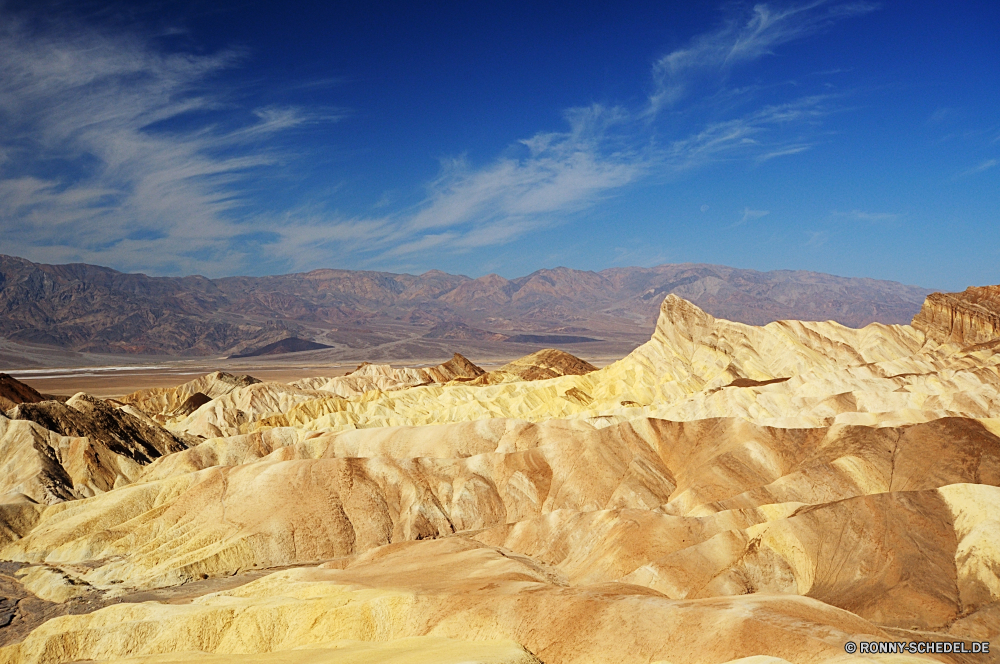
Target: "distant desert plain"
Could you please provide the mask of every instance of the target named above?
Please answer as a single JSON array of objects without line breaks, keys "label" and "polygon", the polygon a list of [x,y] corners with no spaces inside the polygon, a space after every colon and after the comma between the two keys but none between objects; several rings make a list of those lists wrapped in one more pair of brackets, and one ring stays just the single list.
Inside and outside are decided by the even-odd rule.
[{"label": "distant desert plain", "polygon": [[702,264],[580,272],[559,268],[515,279],[331,271],[263,278],[153,278],[84,265],[50,266],[2,256],[0,291],[0,465],[0,662],[523,663],[751,664],[997,662],[1000,654],[1000,286],[942,294],[899,284],[800,272],[762,273]]}]

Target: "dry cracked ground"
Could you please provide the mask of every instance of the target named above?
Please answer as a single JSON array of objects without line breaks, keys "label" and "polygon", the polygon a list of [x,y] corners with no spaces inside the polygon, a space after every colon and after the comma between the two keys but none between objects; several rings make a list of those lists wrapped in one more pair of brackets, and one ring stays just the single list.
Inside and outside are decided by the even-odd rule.
[{"label": "dry cracked ground", "polygon": [[[784,321],[756,327],[716,319],[676,296],[666,297],[652,339],[625,358],[600,370],[559,351],[543,351],[487,374],[460,355],[437,367],[407,370],[367,364],[348,376],[277,383],[216,372],[172,389],[146,390],[108,401],[79,394],[65,402],[50,401],[9,379],[2,383],[8,407],[0,422],[0,581],[0,662],[165,662],[356,663],[366,662],[615,663],[991,662],[1000,650],[1000,337],[988,292],[977,300],[930,298],[913,326],[872,324],[858,331],[833,323]],[[962,650],[992,640],[993,654],[847,654],[845,643],[958,642]]]}]

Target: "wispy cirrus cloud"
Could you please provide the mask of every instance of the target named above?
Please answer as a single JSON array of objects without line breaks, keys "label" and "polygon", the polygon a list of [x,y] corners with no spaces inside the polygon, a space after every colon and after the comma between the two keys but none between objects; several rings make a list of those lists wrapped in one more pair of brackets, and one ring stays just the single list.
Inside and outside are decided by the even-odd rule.
[{"label": "wispy cirrus cloud", "polygon": [[994,159],[988,159],[975,166],[958,174],[955,178],[962,178],[978,174],[993,168],[1000,164],[1000,160]]},{"label": "wispy cirrus cloud", "polygon": [[808,238],[803,245],[811,248],[819,248],[826,244],[830,238],[829,232],[824,230],[819,231],[811,231],[807,232]]},{"label": "wispy cirrus cloud", "polygon": [[[27,255],[44,254],[48,260],[86,260],[157,272],[195,272],[204,269],[207,257],[217,272],[243,269],[246,256],[232,239],[253,230],[239,223],[239,211],[247,202],[241,187],[252,173],[275,162],[267,138],[317,120],[313,113],[301,109],[270,107],[252,109],[236,122],[229,116],[225,125],[212,115],[231,110],[232,102],[211,86],[215,76],[240,64],[244,55],[236,49],[207,55],[168,52],[158,47],[154,38],[135,31],[114,31],[76,25],[56,17],[45,23],[0,10],[0,145],[7,159],[0,163],[0,224],[5,232],[5,251]],[[212,120],[190,121],[199,114]]]},{"label": "wispy cirrus cloud", "polygon": [[741,226],[751,221],[761,218],[770,214],[770,210],[763,210],[753,209],[746,207],[742,212],[741,218],[731,226],[731,228]]},{"label": "wispy cirrus cloud", "polygon": [[775,158],[792,155],[811,149],[815,145],[810,143],[794,143],[789,145],[778,147],[757,157],[756,162],[764,162]]},{"label": "wispy cirrus cloud", "polygon": [[904,219],[906,215],[902,213],[890,212],[875,212],[856,209],[847,211],[832,210],[830,214],[831,218],[838,219],[843,219],[884,225],[889,224],[895,224]]},{"label": "wispy cirrus cloud", "polygon": [[[658,59],[651,69],[653,93],[637,108],[593,104],[566,110],[564,131],[535,133],[483,165],[460,158],[445,160],[419,203],[402,209],[378,205],[378,216],[365,217],[336,213],[308,199],[282,212],[256,212],[252,205],[262,197],[260,177],[284,158],[277,146],[283,134],[345,117],[343,111],[275,105],[245,109],[219,77],[243,64],[247,54],[237,49],[208,54],[170,51],[139,30],[103,30],[54,19],[41,28],[0,8],[0,180],[0,227],[6,234],[4,251],[55,262],[80,260],[154,272],[232,274],[261,268],[304,269],[332,264],[349,253],[351,261],[386,267],[423,252],[462,252],[503,244],[558,224],[641,181],[729,160],[763,163],[810,149],[822,120],[837,109],[837,96],[806,95],[779,103],[757,104],[753,88],[727,88],[731,71],[773,53],[779,46],[821,31],[839,20],[873,11],[868,3],[813,2],[777,9],[760,4]],[[768,213],[747,208],[739,225]]]},{"label": "wispy cirrus cloud", "polygon": [[732,68],[773,54],[775,47],[803,38],[827,28],[842,19],[868,13],[878,8],[876,4],[864,2],[839,3],[820,0],[799,5],[776,8],[763,3],[755,5],[749,17],[735,15],[728,18],[720,28],[697,37],[688,45],[659,58],[653,68],[654,90],[649,99],[649,113],[655,114],[664,108],[675,105],[691,93],[699,79],[724,77]]}]

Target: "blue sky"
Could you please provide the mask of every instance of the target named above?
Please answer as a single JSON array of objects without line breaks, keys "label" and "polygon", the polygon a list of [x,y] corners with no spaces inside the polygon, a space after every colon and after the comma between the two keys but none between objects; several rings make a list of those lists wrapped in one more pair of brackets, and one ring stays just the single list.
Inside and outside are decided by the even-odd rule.
[{"label": "blue sky", "polygon": [[475,276],[493,272],[510,277],[561,265],[580,269],[706,261],[759,270],[798,269],[889,279],[951,291],[1000,279],[1000,4],[970,1],[957,7],[928,2],[689,3],[432,3],[224,3],[5,2],[0,2],[0,252],[44,262],[86,262],[160,275],[272,274],[326,267],[421,273],[432,268]]}]

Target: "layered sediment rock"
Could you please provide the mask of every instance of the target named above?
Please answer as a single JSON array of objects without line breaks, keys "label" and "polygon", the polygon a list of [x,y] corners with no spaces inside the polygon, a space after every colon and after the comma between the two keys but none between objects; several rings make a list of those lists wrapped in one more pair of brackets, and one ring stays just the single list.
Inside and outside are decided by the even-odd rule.
[{"label": "layered sediment rock", "polygon": [[344,376],[330,378],[324,377],[306,378],[290,384],[295,387],[329,392],[339,397],[354,397],[373,391],[390,391],[431,384],[441,384],[455,380],[462,381],[474,379],[486,373],[482,369],[460,354],[455,353],[451,360],[436,366],[419,368],[395,368],[387,364],[378,364],[364,363],[351,373]]},{"label": "layered sediment rock", "polygon": [[601,426],[642,417],[687,421],[719,417],[738,417],[769,426],[822,427],[837,424],[899,425],[950,416],[988,418],[1000,413],[1000,358],[988,349],[941,346],[913,327],[875,324],[856,330],[830,322],[781,321],[758,327],[717,319],[673,294],[665,299],[652,339],[625,358],[597,371],[533,381],[504,382],[494,385],[421,386],[352,398],[323,398],[300,403],[282,414],[261,418],[256,427],[291,426],[310,431],[332,431],[370,427],[423,425],[501,417],[540,421],[552,418],[581,418]]},{"label": "layered sediment rock", "polygon": [[138,411],[130,412],[80,392],[66,402],[48,401],[21,404],[9,410],[6,417],[0,416],[0,462],[3,472],[0,481],[0,494],[23,495],[35,502],[49,504],[95,495],[132,482],[142,474],[143,468],[155,459],[185,450],[190,440],[167,431]]},{"label": "layered sediment rock", "polygon": [[544,349],[513,361],[472,381],[472,385],[492,385],[509,382],[543,380],[556,377],[570,375],[583,375],[597,370],[597,367],[566,352],[555,349]]},{"label": "layered sediment rock", "polygon": [[986,286],[984,287],[971,287],[960,293],[933,293],[927,297],[921,310],[914,318],[912,323],[913,327],[922,331],[930,338],[940,343],[952,342],[964,345],[980,344],[1000,340],[1000,286]]},{"label": "layered sediment rock", "polygon": [[136,408],[155,420],[162,424],[175,419],[185,417],[205,403],[239,388],[259,383],[259,379],[246,375],[235,375],[220,371],[216,371],[178,386],[169,388],[155,388],[140,390],[122,397],[118,401]]}]

